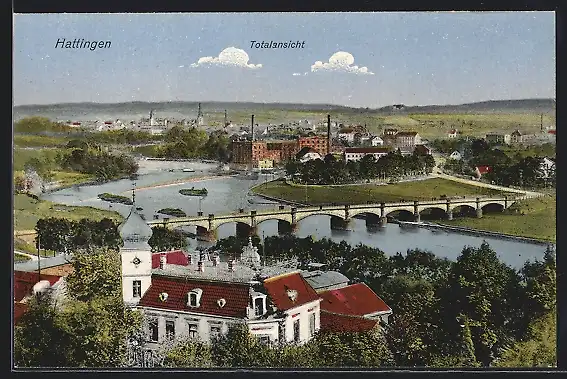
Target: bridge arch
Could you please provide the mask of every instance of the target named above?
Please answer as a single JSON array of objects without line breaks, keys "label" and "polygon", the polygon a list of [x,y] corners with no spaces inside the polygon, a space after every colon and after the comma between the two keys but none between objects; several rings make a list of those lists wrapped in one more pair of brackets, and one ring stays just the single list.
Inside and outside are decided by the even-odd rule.
[{"label": "bridge arch", "polygon": [[376,209],[370,208],[372,209],[349,209],[349,216],[352,217],[359,215],[363,215],[370,214],[379,217],[381,216],[381,212],[380,208]]},{"label": "bridge arch", "polygon": [[226,224],[235,223],[238,228],[238,224],[243,224],[249,226],[247,227],[252,227],[251,222],[250,220],[240,219],[223,219],[219,220],[214,220],[212,227],[212,229],[216,230],[217,229],[221,226]]},{"label": "bridge arch", "polygon": [[261,223],[272,220],[284,221],[291,224],[291,214],[276,214],[278,215],[273,215],[261,217],[256,217],[256,226],[260,225]]},{"label": "bridge arch", "polygon": [[446,213],[446,207],[432,205],[430,206],[425,206],[419,210],[420,215],[423,211],[428,210],[438,210],[443,212]]},{"label": "bridge arch", "polygon": [[453,216],[460,216],[458,215],[465,216],[476,216],[476,207],[466,204],[460,204],[455,206],[450,210],[453,214]]},{"label": "bridge arch", "polygon": [[321,211],[317,211],[309,214],[300,214],[296,215],[296,222],[298,222],[309,217],[315,216],[319,216],[323,215],[328,216],[331,218],[336,217],[338,217],[344,220],[344,210],[342,215],[336,214],[334,214],[330,212]]},{"label": "bridge arch", "polygon": [[446,219],[447,217],[446,207],[444,208],[440,206],[430,205],[432,206],[424,206],[420,211],[419,209],[420,219],[425,220],[433,220]]},{"label": "bridge arch", "polygon": [[413,221],[414,217],[414,213],[406,209],[393,209],[385,212],[385,216],[388,217],[392,217],[397,218],[403,221]]},{"label": "bridge arch", "polygon": [[504,204],[499,202],[492,202],[482,205],[483,214],[484,213],[491,213],[502,212],[505,208]]}]

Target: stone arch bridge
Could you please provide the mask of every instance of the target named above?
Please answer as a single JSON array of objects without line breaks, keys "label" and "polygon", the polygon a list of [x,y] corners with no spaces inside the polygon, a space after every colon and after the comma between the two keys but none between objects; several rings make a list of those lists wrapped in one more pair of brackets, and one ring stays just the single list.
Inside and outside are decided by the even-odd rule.
[{"label": "stone arch bridge", "polygon": [[506,196],[504,197],[447,199],[428,201],[422,201],[370,204],[294,207],[288,207],[281,205],[276,209],[258,211],[254,210],[222,215],[203,215],[202,211],[193,217],[171,218],[148,221],[151,226],[162,225],[169,228],[184,226],[196,226],[198,239],[211,241],[216,238],[216,231],[219,226],[228,223],[236,223],[236,231],[238,236],[256,234],[257,227],[260,223],[269,220],[278,220],[278,233],[290,233],[295,230],[299,221],[305,218],[315,215],[330,215],[331,229],[346,229],[350,220],[355,216],[365,215],[367,226],[384,226],[387,222],[389,215],[395,212],[406,213],[416,222],[420,222],[421,218],[420,214],[426,210],[442,212],[447,219],[452,220],[454,210],[463,208],[476,213],[476,217],[481,218],[483,213],[483,209],[489,206],[496,206],[502,210],[506,209],[519,200],[525,197],[510,198]]}]

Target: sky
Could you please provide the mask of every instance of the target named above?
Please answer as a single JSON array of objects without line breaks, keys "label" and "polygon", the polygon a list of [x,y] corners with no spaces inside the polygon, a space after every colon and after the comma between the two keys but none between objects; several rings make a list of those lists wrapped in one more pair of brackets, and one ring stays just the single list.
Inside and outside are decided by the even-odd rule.
[{"label": "sky", "polygon": [[[18,14],[14,16],[13,73],[14,105],[78,102],[112,103],[138,101],[198,101],[320,103],[375,108],[393,104],[419,105],[454,104],[491,100],[555,97],[555,15],[551,12],[409,12],[405,13],[236,13],[178,14]],[[57,40],[111,41],[110,48],[55,48]],[[250,46],[252,41],[302,42],[302,48],[257,48]]]}]

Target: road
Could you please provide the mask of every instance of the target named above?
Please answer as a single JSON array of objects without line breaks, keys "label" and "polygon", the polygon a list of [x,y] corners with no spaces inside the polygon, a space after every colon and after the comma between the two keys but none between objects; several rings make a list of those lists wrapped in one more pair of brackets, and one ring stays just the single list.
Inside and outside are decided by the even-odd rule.
[{"label": "road", "polygon": [[515,189],[507,187],[485,183],[473,180],[466,179],[440,173],[432,173],[431,176],[444,179],[471,185],[476,185],[474,186],[483,187],[503,191],[516,193],[523,194],[529,197],[538,197],[545,195],[542,193],[523,190]]},{"label": "road", "polygon": [[433,154],[436,164],[431,175],[433,177],[435,177],[471,185],[488,188],[496,190],[504,191],[523,194],[529,197],[538,197],[545,195],[542,193],[522,190],[496,185],[486,183],[468,179],[461,178],[443,173],[440,168],[445,164],[446,158],[438,154]]}]

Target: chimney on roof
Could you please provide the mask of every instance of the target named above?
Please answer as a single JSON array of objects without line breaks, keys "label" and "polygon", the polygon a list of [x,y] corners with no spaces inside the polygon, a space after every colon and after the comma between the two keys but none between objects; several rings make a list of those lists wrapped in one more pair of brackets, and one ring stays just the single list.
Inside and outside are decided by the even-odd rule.
[{"label": "chimney on roof", "polygon": [[327,117],[327,139],[327,155],[330,154],[331,146],[331,130],[330,113]]},{"label": "chimney on roof", "polygon": [[229,259],[228,262],[228,270],[230,271],[234,271],[234,261],[233,259]]},{"label": "chimney on roof", "polygon": [[252,115],[251,118],[251,138],[253,142],[254,140],[254,115]]},{"label": "chimney on roof", "polygon": [[204,272],[204,263],[201,259],[199,262],[198,260],[198,271],[200,272]]},{"label": "chimney on roof", "polygon": [[165,254],[161,254],[160,256],[160,260],[159,267],[160,269],[164,269],[165,265],[166,265],[167,259]]}]

